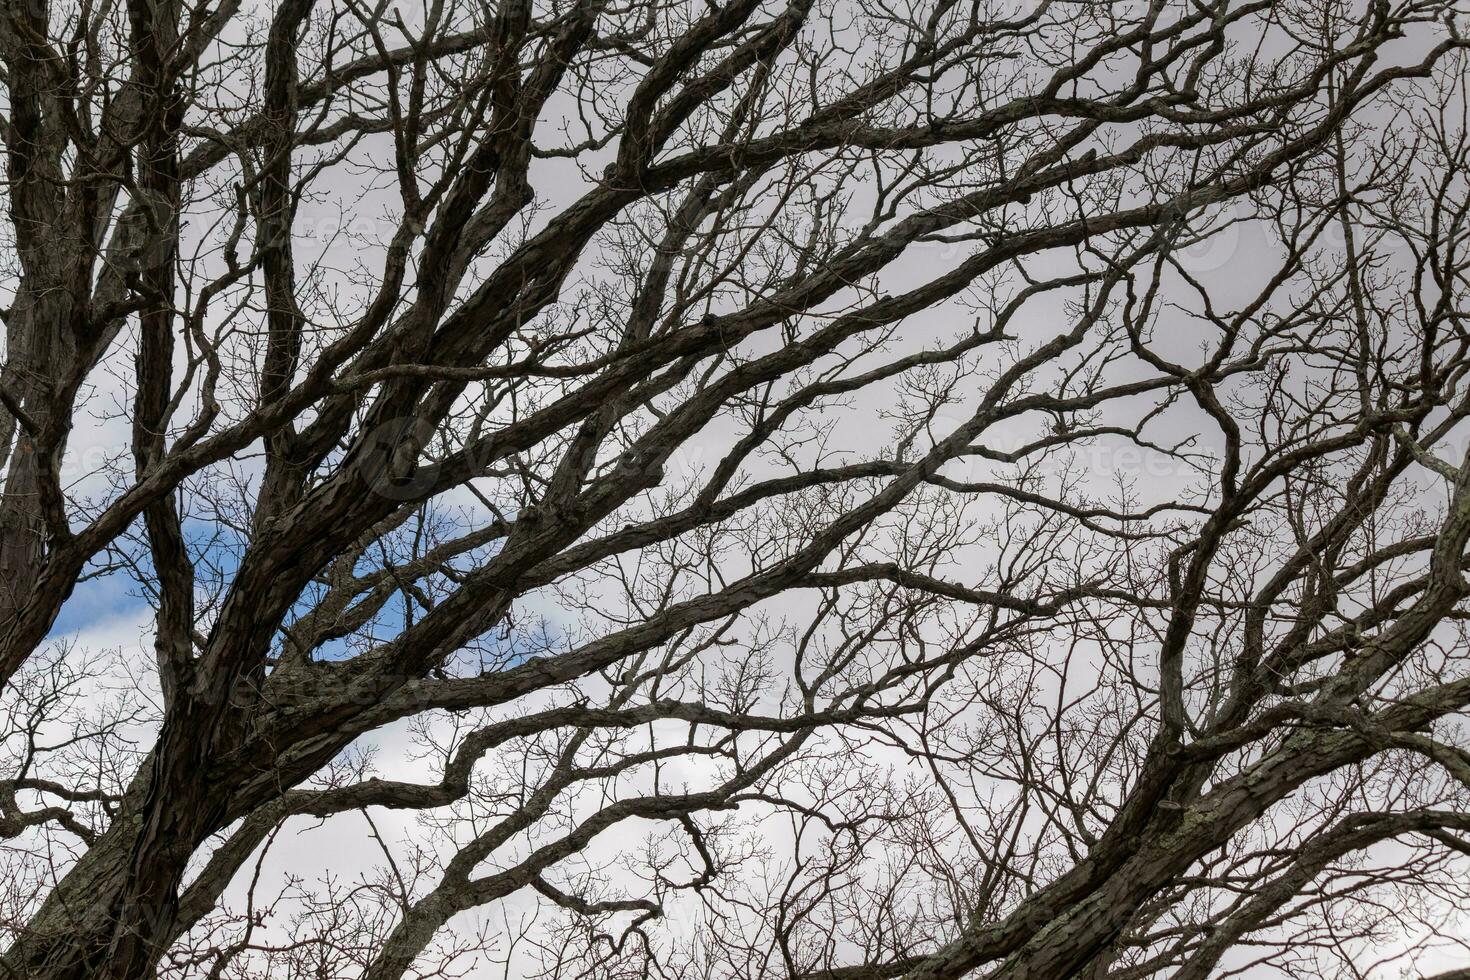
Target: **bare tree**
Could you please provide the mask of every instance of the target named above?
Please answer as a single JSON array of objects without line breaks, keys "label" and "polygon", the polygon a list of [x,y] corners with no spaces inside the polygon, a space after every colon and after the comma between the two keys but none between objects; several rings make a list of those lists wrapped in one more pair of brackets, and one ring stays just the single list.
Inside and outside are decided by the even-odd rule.
[{"label": "bare tree", "polygon": [[4,0],[0,31],[6,162],[0,527],[1,973],[15,978],[282,977],[1199,978],[1234,975],[1386,977],[1470,968],[1470,761],[1466,567],[1470,560],[1470,142],[1463,4],[1426,0],[1005,3],[1001,0],[436,0],[423,4]]}]

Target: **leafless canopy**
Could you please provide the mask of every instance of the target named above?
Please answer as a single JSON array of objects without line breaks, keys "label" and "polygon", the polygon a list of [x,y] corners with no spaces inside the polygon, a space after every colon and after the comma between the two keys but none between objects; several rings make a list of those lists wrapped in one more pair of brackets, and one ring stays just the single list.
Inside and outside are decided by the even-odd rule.
[{"label": "leafless canopy", "polygon": [[678,977],[824,980],[1463,975],[1470,962],[1470,772],[1467,542],[1470,538],[1470,198],[1465,6],[1429,0],[438,0],[391,6],[384,0],[2,0],[4,366],[0,384],[0,976],[18,978]]}]

